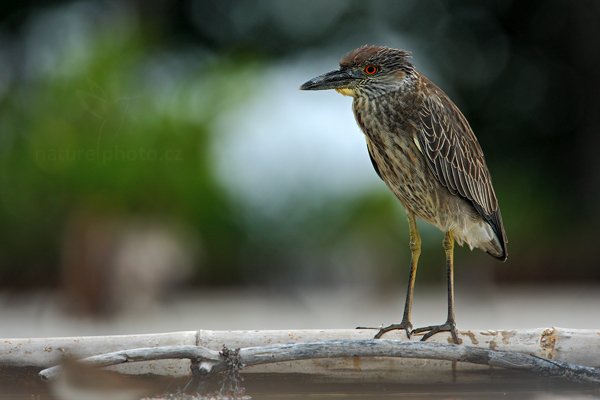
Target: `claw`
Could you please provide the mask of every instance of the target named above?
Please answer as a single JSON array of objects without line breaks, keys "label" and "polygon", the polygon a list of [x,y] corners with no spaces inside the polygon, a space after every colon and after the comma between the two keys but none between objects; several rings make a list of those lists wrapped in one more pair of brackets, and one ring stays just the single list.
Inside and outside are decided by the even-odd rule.
[{"label": "claw", "polygon": [[455,325],[454,321],[446,321],[446,323],[439,325],[428,326],[419,328],[412,330],[411,334],[417,334],[427,332],[422,338],[421,341],[425,341],[434,335],[441,332],[450,332],[454,343],[459,345],[462,341],[458,337],[458,332]]},{"label": "claw", "polygon": [[408,339],[410,339],[411,335],[412,323],[408,321],[402,321],[401,323],[397,324],[393,324],[386,327],[380,329],[378,333],[375,335],[374,339],[379,339],[386,333],[393,330],[404,330]]}]

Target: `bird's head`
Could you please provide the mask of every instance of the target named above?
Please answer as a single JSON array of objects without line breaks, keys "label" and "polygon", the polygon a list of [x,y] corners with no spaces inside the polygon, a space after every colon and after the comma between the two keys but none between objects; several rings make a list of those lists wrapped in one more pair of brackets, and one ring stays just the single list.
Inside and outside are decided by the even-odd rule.
[{"label": "bird's head", "polygon": [[404,50],[375,46],[363,46],[352,51],[343,57],[340,62],[340,69],[323,74],[304,83],[299,89],[304,90],[319,90],[334,89],[344,95],[355,97],[369,93],[374,94],[388,92],[392,90],[396,90],[413,77],[415,70],[410,61],[410,54]]}]

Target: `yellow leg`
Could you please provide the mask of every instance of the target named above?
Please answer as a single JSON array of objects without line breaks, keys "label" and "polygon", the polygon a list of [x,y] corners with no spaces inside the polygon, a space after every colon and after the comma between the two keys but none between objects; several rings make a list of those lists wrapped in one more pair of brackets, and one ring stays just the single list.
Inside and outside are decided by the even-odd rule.
[{"label": "yellow leg", "polygon": [[393,324],[380,330],[375,336],[376,339],[381,338],[382,335],[392,330],[396,330],[401,329],[405,330],[407,337],[410,337],[412,328],[411,315],[413,300],[414,287],[419,258],[421,253],[421,238],[417,226],[415,217],[413,213],[407,210],[409,229],[409,234],[411,257],[411,265],[407,291],[403,317],[401,323],[397,324]]},{"label": "yellow leg", "polygon": [[454,261],[453,263],[454,237],[452,231],[446,233],[443,243],[443,247],[445,252],[447,269],[448,293],[448,308],[447,321],[450,322],[455,323],[454,305]]},{"label": "yellow leg", "polygon": [[445,235],[443,243],[443,246],[446,258],[448,289],[448,310],[447,319],[445,323],[441,325],[429,326],[413,330],[412,333],[422,333],[427,332],[421,340],[423,341],[440,332],[450,332],[450,333],[455,344],[459,344],[458,334],[456,327],[454,309],[454,264],[453,260],[454,238],[452,231],[448,231]]}]

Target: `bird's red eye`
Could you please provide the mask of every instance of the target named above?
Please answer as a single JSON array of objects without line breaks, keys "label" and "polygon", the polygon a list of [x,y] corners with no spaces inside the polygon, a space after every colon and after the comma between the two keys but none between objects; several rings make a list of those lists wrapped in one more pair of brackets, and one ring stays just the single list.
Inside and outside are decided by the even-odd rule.
[{"label": "bird's red eye", "polygon": [[370,64],[369,64],[365,66],[363,71],[368,75],[373,75],[379,71],[377,70],[379,70],[377,66]]}]

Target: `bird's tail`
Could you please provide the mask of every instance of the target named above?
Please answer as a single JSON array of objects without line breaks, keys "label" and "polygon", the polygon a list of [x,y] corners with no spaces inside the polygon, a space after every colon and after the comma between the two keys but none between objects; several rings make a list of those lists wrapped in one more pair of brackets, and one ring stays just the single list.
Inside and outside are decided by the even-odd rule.
[{"label": "bird's tail", "polygon": [[502,218],[499,208],[496,212],[489,217],[488,221],[494,233],[494,236],[491,241],[490,241],[483,245],[485,251],[492,256],[502,261],[506,260],[508,255],[507,252],[507,239],[503,224]]},{"label": "bird's tail", "polygon": [[506,247],[504,243],[501,243],[496,237],[490,241],[485,243],[481,246],[484,251],[501,261],[506,261],[507,257]]}]

